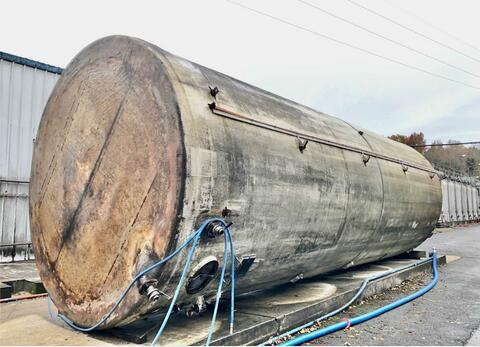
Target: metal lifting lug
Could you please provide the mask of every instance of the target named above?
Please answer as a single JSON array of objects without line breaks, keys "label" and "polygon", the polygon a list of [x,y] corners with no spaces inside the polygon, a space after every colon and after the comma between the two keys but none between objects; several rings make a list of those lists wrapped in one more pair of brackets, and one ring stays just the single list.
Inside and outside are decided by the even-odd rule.
[{"label": "metal lifting lug", "polygon": [[367,164],[370,159],[370,155],[362,154],[362,160],[365,166]]},{"label": "metal lifting lug", "polygon": [[216,86],[212,88],[210,85],[209,88],[211,96],[214,96],[212,97],[216,98],[216,96],[219,92],[218,86],[217,88]]},{"label": "metal lifting lug", "polygon": [[216,108],[216,103],[214,102],[210,103],[208,105],[211,111],[214,111]]},{"label": "metal lifting lug", "polygon": [[306,139],[302,139],[299,137],[297,137],[297,141],[298,147],[301,153],[305,150],[307,145],[309,141]]}]

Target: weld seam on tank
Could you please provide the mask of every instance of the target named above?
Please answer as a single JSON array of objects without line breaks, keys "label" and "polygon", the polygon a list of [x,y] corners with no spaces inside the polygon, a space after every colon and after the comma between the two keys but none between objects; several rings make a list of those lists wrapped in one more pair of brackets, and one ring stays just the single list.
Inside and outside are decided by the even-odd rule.
[{"label": "weld seam on tank", "polygon": [[338,148],[373,157],[402,165],[402,168],[405,173],[410,167],[423,171],[439,175],[438,171],[417,165],[416,164],[404,161],[378,153],[365,150],[333,141],[321,138],[311,135],[294,131],[254,119],[250,116],[243,115],[239,113],[218,105],[217,103],[213,102],[208,105],[213,114],[237,121],[280,133],[298,138],[299,137],[310,140],[310,141]]}]

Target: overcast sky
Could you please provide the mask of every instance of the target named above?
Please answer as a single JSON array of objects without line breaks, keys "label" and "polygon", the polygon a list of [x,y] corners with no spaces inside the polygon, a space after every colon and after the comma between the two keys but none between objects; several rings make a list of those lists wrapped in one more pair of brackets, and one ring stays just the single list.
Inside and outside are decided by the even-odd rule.
[{"label": "overcast sky", "polygon": [[[191,1],[84,1],[78,2],[56,1],[24,1],[3,1],[1,8],[0,50],[62,67],[66,66],[76,53],[89,43],[101,37],[113,34],[131,35],[147,40],[170,52],[337,117],[384,135],[396,133],[408,134],[414,131],[424,131],[428,141],[454,139],[464,141],[480,140],[480,90],[451,82],[383,60],[243,9],[223,0]],[[480,0],[353,0],[473,58],[466,57],[399,27],[360,8],[346,0],[305,0],[312,4],[454,66],[458,69],[445,65],[359,29],[295,0],[274,1],[234,0],[243,4],[321,33],[388,57],[480,88],[480,71]]]}]

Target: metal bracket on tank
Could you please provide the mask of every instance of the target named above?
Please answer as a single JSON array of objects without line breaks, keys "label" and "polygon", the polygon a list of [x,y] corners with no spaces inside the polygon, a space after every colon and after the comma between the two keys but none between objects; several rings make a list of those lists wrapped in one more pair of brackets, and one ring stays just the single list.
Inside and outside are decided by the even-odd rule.
[{"label": "metal bracket on tank", "polygon": [[239,261],[236,257],[237,265],[235,271],[235,277],[238,278],[244,277],[246,274],[250,269],[254,262],[256,258],[256,255],[248,255],[246,256],[242,256],[242,257]]},{"label": "metal bracket on tank", "polygon": [[370,159],[370,155],[362,154],[362,160],[365,166],[367,164]]},{"label": "metal bracket on tank", "polygon": [[210,86],[209,85],[210,95],[216,99],[216,96],[219,92],[219,90],[217,86],[213,87],[213,88]]},{"label": "metal bracket on tank", "polygon": [[309,141],[306,139],[301,139],[301,138],[297,136],[297,141],[298,147],[300,151],[300,153],[304,153],[303,152],[306,148],[307,145]]},{"label": "metal bracket on tank", "polygon": [[294,277],[290,280],[290,283],[294,284],[295,283],[303,279],[304,277],[303,273],[300,273]]}]

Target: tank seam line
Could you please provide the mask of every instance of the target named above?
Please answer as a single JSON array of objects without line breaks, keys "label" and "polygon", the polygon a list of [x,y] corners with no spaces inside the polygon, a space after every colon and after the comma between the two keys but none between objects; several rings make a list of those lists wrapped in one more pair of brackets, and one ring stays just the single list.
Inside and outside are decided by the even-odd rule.
[{"label": "tank seam line", "polygon": [[311,135],[280,127],[264,122],[256,120],[255,119],[232,111],[213,103],[209,105],[213,114],[233,120],[248,124],[290,136],[297,137],[301,137],[312,141],[318,143],[333,147],[335,147],[354,152],[371,156],[376,158],[395,163],[408,166],[428,173],[439,174],[436,170],[427,168],[407,161],[390,157],[374,152],[368,150],[364,150],[344,144],[317,137],[315,135]]}]

